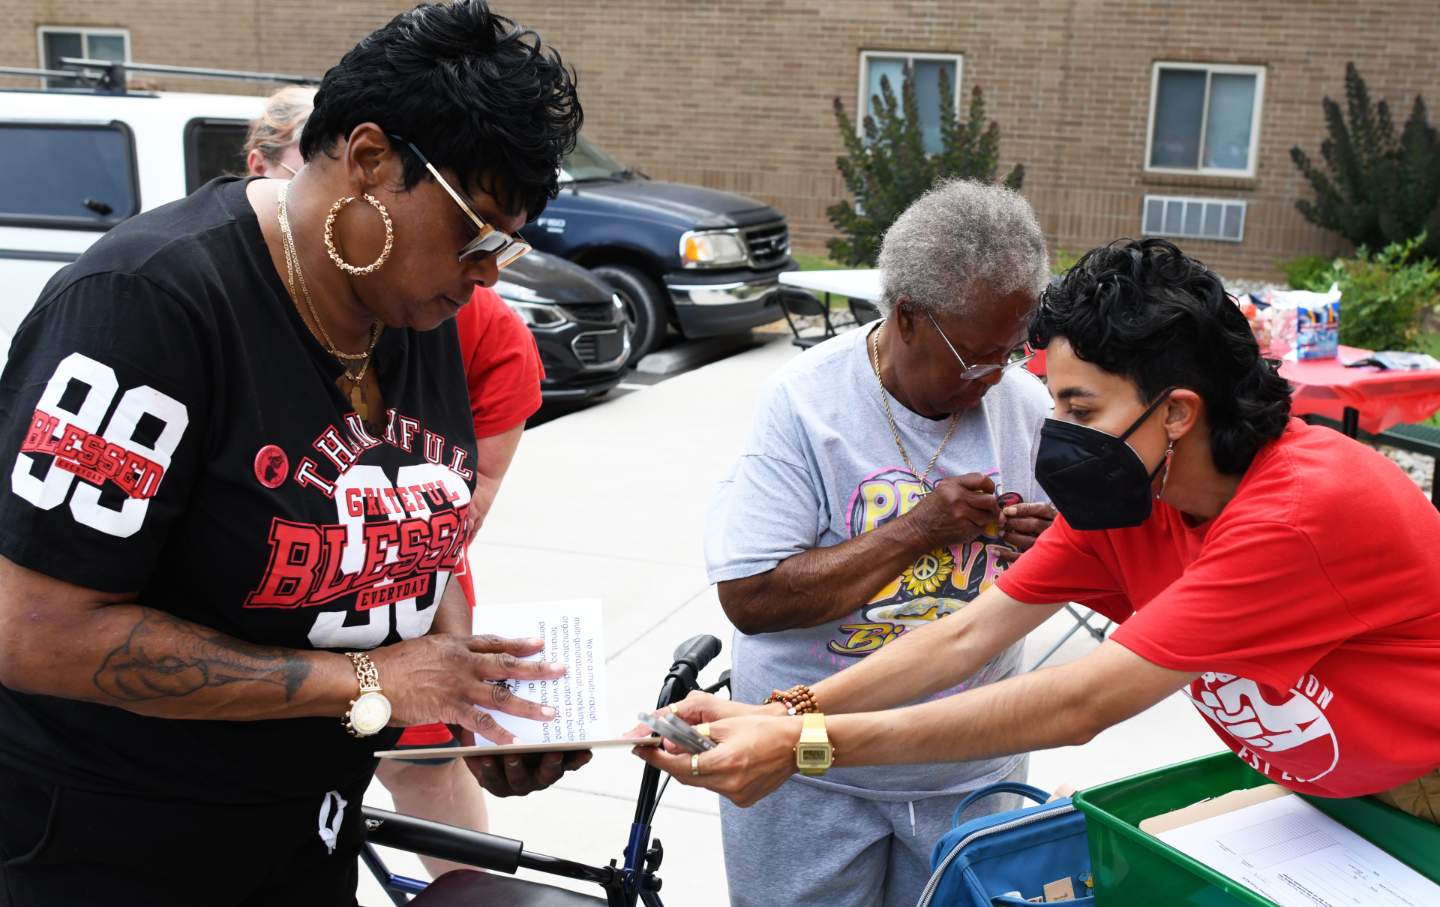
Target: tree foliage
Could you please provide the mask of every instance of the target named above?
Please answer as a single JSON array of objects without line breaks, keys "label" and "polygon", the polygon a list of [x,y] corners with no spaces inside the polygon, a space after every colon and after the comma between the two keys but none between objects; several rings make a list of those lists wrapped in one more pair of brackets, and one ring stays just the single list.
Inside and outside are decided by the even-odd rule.
[{"label": "tree foliage", "polygon": [[1440,138],[1429,122],[1423,99],[1417,94],[1410,115],[1398,135],[1387,102],[1372,102],[1366,85],[1353,63],[1347,63],[1345,81],[1345,111],[1328,96],[1322,102],[1329,135],[1319,148],[1324,167],[1318,166],[1298,145],[1291,150],[1291,158],[1315,191],[1315,199],[1297,201],[1297,208],[1308,221],[1341,235],[1357,246],[1379,249],[1427,233],[1429,239],[1415,251],[1431,257],[1440,257]]},{"label": "tree foliage", "polygon": [[[841,235],[828,241],[831,259],[851,265],[875,265],[883,235],[896,218],[940,179],[963,178],[994,182],[998,171],[1000,134],[997,122],[987,120],[981,87],[974,87],[965,120],[956,117],[953,87],[944,68],[940,73],[940,150],[932,155],[925,150],[913,70],[906,65],[898,99],[887,75],[881,77],[876,115],[864,115],[861,135],[838,97],[833,100],[834,111],[846,153],[837,159],[838,169],[854,202],[845,199],[827,209],[828,217]],[[1023,165],[1018,164],[1004,177],[1004,184],[1018,190],[1024,178]]]}]

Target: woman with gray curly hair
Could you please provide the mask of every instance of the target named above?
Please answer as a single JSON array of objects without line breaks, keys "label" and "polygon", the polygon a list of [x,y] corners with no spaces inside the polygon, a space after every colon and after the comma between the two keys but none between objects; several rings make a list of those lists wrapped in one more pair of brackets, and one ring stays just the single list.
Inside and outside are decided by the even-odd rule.
[{"label": "woman with gray curly hair", "polygon": [[[716,493],[706,530],[707,573],[736,629],[732,683],[736,701],[803,703],[814,685],[901,636],[958,610],[990,586],[1050,522],[1054,514],[1033,476],[1034,454],[1050,401],[1041,383],[1021,367],[1025,323],[1049,277],[1044,238],[1028,203],[1014,191],[987,184],[951,180],[936,186],[899,217],[882,244],[884,321],[837,337],[801,355],[781,372],[763,398],[748,446]],[[830,906],[914,903],[928,875],[928,853],[965,793],[996,780],[1024,778],[1026,760],[1020,756],[960,763],[826,769],[810,764],[761,803],[744,810],[722,800],[722,826],[732,905],[824,903]],[[1018,670],[1019,643],[1009,646],[946,694],[1007,678]],[[772,859],[819,835],[826,842],[777,876]],[[985,800],[974,813],[1010,808],[1004,797]]]}]

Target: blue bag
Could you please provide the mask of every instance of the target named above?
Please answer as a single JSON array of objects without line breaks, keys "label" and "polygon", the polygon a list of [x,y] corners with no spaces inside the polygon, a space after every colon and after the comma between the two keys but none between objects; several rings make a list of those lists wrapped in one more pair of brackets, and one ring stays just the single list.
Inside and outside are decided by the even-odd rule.
[{"label": "blue bag", "polygon": [[[933,874],[916,907],[1030,907],[1027,899],[1043,895],[1045,884],[1064,878],[1071,879],[1076,896],[1074,900],[1062,902],[1073,907],[1092,907],[1094,899],[1086,882],[1091,877],[1085,820],[1068,797],[1047,803],[1048,794],[1033,786],[1012,782],[999,782],[973,792],[958,805],[951,829],[938,841],[931,858]],[[1042,804],[977,818],[959,826],[959,816],[977,800],[998,793],[1016,793]]]}]

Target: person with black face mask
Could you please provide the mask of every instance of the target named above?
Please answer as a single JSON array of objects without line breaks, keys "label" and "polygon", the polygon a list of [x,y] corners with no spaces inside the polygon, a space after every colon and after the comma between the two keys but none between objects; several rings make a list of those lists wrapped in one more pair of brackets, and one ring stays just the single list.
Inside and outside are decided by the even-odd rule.
[{"label": "person with black face mask", "polygon": [[[1440,613],[1433,600],[1440,583],[1440,514],[1393,462],[1339,433],[1290,418],[1289,387],[1261,356],[1247,323],[1214,274],[1164,240],[1143,240],[1094,249],[1045,294],[1030,323],[1030,342],[1048,351],[1048,388],[1056,406],[1041,435],[1034,474],[1061,516],[993,587],[949,619],[915,630],[856,665],[815,685],[801,703],[748,706],[696,694],[678,709],[687,722],[708,722],[717,747],[699,756],[637,751],[640,757],[745,806],[766,795],[797,770],[797,742],[810,742],[821,711],[834,766],[968,760],[1081,743],[1183,689],[1220,739],[1253,768],[1294,791],[1328,797],[1370,796],[1435,823],[1440,809],[1440,713],[1429,698],[1440,683]],[[1073,662],[934,701],[924,701],[1039,625],[1068,601],[1080,601],[1122,625],[1095,652]]]}]

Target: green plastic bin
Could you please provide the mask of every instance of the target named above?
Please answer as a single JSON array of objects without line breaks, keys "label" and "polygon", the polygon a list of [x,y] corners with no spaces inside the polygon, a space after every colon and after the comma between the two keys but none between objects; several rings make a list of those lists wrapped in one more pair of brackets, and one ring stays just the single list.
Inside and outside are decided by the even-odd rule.
[{"label": "green plastic bin", "polygon": [[[1140,821],[1213,797],[1269,782],[1228,751],[1171,766],[1081,791],[1072,799],[1085,816],[1098,907],[1153,905],[1207,907],[1275,907],[1273,903],[1139,830]],[[1400,812],[1369,798],[1333,799],[1306,796],[1305,800],[1427,877],[1440,884],[1440,828]]]}]

